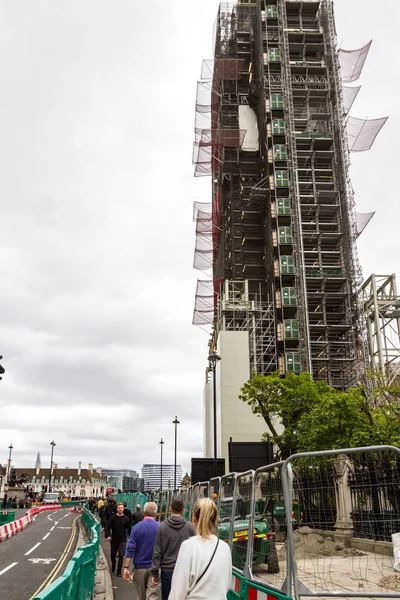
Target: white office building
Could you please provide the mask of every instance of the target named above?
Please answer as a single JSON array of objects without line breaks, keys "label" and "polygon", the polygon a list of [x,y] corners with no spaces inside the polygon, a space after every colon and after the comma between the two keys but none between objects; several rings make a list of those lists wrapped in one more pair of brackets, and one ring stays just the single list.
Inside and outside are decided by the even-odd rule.
[{"label": "white office building", "polygon": [[[145,490],[154,489],[159,489],[161,486],[161,464],[144,464],[141,471],[142,478],[144,479],[144,484]],[[162,489],[173,489],[174,485],[174,464],[162,464]],[[176,483],[177,487],[180,487],[183,477],[183,470],[181,466],[177,464],[176,473]]]}]

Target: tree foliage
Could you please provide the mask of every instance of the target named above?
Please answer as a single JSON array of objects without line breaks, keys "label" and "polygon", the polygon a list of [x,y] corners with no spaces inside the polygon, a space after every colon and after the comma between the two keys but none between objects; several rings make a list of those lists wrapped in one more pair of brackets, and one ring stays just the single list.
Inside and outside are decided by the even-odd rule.
[{"label": "tree foliage", "polygon": [[284,379],[277,372],[267,376],[256,374],[242,387],[239,398],[249,404],[254,414],[259,414],[265,421],[269,431],[264,434],[264,439],[273,442],[278,449],[279,458],[286,458],[295,452],[342,448],[381,444],[392,444],[400,447],[400,388],[395,386],[383,386],[375,385],[369,396],[361,386],[341,393],[323,382],[315,382],[307,372],[300,375],[288,374]]}]

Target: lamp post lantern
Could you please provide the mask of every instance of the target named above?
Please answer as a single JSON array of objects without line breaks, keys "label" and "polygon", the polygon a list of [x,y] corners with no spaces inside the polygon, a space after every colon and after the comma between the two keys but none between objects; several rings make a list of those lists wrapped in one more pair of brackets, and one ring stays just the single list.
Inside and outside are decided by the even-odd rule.
[{"label": "lamp post lantern", "polygon": [[214,477],[217,477],[217,417],[216,384],[216,365],[221,359],[214,349],[208,357],[210,368],[213,374],[213,431],[214,441],[213,439],[214,447],[214,454],[213,458],[214,460],[213,469],[213,473]]},{"label": "lamp post lantern", "polygon": [[161,456],[160,473],[160,490],[162,493],[163,481],[163,448],[164,442],[162,437],[159,443],[160,445]]},{"label": "lamp post lantern", "polygon": [[177,488],[176,486],[177,472],[177,427],[180,422],[179,421],[177,417],[178,416],[175,416],[175,420],[171,423],[173,423],[175,427],[175,432],[174,453],[174,486],[173,491],[175,492]]},{"label": "lamp post lantern", "polygon": [[53,458],[54,448],[56,445],[54,441],[54,439],[50,444],[52,448],[51,451],[51,459],[50,468],[49,487],[49,492],[51,492],[52,491],[51,486],[51,482],[53,466]]}]

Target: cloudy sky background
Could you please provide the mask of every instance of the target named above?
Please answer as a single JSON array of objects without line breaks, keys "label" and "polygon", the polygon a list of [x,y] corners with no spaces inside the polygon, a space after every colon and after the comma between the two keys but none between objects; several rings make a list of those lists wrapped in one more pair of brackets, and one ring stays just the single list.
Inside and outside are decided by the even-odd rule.
[{"label": "cloudy sky background", "polygon": [[[202,390],[207,352],[207,334],[191,325],[197,272],[192,271],[194,239],[192,201],[209,201],[210,178],[194,179],[191,162],[196,84],[202,59],[212,57],[212,33],[218,2],[214,0],[162,0],[0,0],[0,168],[1,172],[0,257],[1,354],[7,372],[0,384],[0,463],[6,463],[10,441],[14,444],[13,461],[16,466],[32,467],[40,450],[44,467],[49,465],[51,439],[57,443],[54,460],[61,466],[75,467],[79,461],[105,467],[140,468],[144,462],[159,462],[159,439],[165,438],[164,461],[173,463],[173,416],[180,417],[178,462],[188,471],[191,456],[202,456]],[[398,37],[399,5],[385,0],[378,5],[370,0],[336,0],[337,26],[343,49],[357,48],[373,37],[374,42],[360,81],[363,86],[351,114],[371,118],[391,115],[371,152],[353,156],[352,176],[359,211],[378,211],[358,243],[365,278],[372,272],[399,273],[399,193],[397,137],[400,133]]]}]

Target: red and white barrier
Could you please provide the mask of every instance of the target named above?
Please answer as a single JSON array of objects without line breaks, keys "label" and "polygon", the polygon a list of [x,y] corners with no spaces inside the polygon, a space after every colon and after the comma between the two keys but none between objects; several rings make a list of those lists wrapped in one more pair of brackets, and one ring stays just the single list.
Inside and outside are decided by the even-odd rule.
[{"label": "red and white barrier", "polygon": [[[250,581],[247,589],[247,600],[278,600],[278,597],[271,592],[264,591],[251,586]],[[231,587],[233,591],[240,595],[240,589],[241,583],[239,578],[232,574],[232,580]]]},{"label": "red and white barrier", "polygon": [[24,517],[5,525],[0,526],[0,543],[11,537],[17,533],[23,530],[27,525],[31,523],[34,515],[47,511],[61,508],[61,504],[48,504],[33,508],[27,511]]}]

